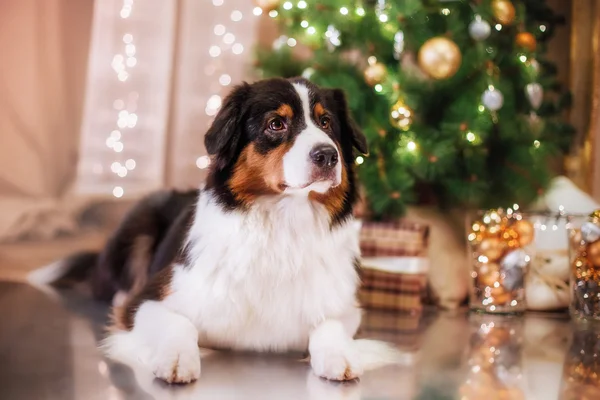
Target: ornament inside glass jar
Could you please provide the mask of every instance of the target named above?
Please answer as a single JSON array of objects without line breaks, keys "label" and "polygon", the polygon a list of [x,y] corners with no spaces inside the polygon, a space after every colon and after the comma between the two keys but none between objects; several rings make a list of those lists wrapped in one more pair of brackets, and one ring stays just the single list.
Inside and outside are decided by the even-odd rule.
[{"label": "ornament inside glass jar", "polygon": [[470,224],[468,236],[472,267],[473,286],[470,301],[470,305],[473,310],[494,313],[520,313],[526,310],[524,282],[531,258],[528,247],[534,240],[534,228],[531,222],[522,215],[511,210],[498,209],[485,212],[480,212],[474,222]]},{"label": "ornament inside glass jar", "polygon": [[571,217],[568,224],[569,234],[569,255],[571,266],[570,286],[571,290],[570,313],[572,317],[580,319],[600,320],[600,209],[585,218],[579,217]]}]

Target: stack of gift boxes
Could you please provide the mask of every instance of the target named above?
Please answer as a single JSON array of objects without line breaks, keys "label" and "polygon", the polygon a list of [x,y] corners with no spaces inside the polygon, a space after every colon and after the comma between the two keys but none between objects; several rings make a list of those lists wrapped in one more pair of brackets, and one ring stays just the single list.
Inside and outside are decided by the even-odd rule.
[{"label": "stack of gift boxes", "polygon": [[428,262],[427,256],[428,230],[426,226],[405,221],[395,222],[363,222],[361,227],[360,242],[362,257],[362,264],[360,270],[360,275],[362,283],[359,293],[359,299],[363,308],[398,312],[413,315],[419,313],[422,309],[422,298],[425,292],[427,282]]}]

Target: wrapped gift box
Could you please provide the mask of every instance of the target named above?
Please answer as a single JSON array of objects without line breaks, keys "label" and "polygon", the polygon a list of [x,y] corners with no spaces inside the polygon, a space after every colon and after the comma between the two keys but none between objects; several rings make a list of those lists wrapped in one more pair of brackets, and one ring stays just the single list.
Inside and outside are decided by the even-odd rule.
[{"label": "wrapped gift box", "polygon": [[412,314],[421,312],[422,306],[422,298],[425,294],[429,264],[427,256],[428,235],[429,231],[427,226],[406,221],[395,222],[363,222],[360,231],[360,244],[362,256],[360,275],[362,283],[359,292],[359,299],[363,308],[403,312]]}]

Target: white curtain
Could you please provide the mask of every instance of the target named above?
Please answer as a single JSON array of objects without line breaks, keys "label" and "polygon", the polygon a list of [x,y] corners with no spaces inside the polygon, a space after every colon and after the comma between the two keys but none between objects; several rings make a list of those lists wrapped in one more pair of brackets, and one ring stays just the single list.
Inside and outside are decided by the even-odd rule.
[{"label": "white curtain", "polygon": [[249,69],[255,34],[251,0],[212,0],[104,0],[96,3],[87,92],[77,184],[78,192],[85,194],[111,194],[116,197],[133,198],[163,186],[189,187],[199,185],[208,164],[203,144],[203,134],[220,105],[222,97],[232,84],[244,78]]},{"label": "white curtain", "polygon": [[208,159],[203,144],[203,136],[222,99],[234,85],[245,79],[252,80],[252,55],[258,39],[258,23],[265,18],[253,15],[254,0],[181,0],[180,5],[176,62],[170,130],[170,144],[167,158],[166,185],[178,187],[197,187],[205,176]]},{"label": "white curtain", "polygon": [[258,36],[258,22],[264,24],[265,18],[253,15],[253,0],[7,0],[0,2],[0,52],[4,61],[0,68],[0,241],[31,237],[50,237],[61,231],[74,231],[78,213],[93,200],[132,199],[159,187],[198,187],[204,177],[208,163],[203,144],[203,136],[223,97],[234,83],[251,78],[252,53]]}]

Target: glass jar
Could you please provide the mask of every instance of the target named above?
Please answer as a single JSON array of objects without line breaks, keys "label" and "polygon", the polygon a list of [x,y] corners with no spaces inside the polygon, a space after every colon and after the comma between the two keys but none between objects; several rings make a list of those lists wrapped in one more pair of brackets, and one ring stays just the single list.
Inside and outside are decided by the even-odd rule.
[{"label": "glass jar", "polygon": [[531,259],[528,250],[534,238],[534,228],[532,223],[520,213],[515,213],[512,209],[505,210],[499,209],[479,213],[472,219],[468,231],[469,252],[472,269],[471,275],[473,282],[470,299],[470,306],[472,310],[494,313],[523,313],[526,309],[524,281]]},{"label": "glass jar", "polygon": [[534,228],[534,240],[528,250],[531,257],[531,261],[525,283],[527,310],[544,311],[563,310],[568,308],[570,292],[569,284],[570,274],[570,266],[568,248],[567,216],[562,212],[555,213],[545,212],[527,213],[523,216],[532,223]]},{"label": "glass jar", "polygon": [[600,320],[600,219],[593,214],[587,217],[578,215],[569,216],[568,228],[569,236],[569,256],[571,273],[570,280],[570,313],[572,317],[581,319]]},{"label": "glass jar", "polygon": [[480,314],[471,314],[469,318],[470,330],[470,338],[467,356],[467,363],[468,369],[465,380],[459,389],[460,399],[525,399],[522,364],[524,320],[513,316],[504,316]]}]

